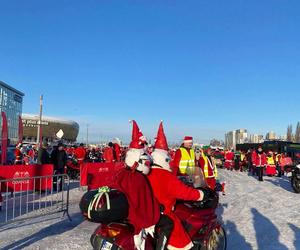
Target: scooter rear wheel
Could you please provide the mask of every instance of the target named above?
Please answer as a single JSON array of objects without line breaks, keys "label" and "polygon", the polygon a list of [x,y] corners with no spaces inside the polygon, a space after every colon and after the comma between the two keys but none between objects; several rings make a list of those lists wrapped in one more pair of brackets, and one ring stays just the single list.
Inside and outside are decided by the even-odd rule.
[{"label": "scooter rear wheel", "polygon": [[216,228],[212,230],[211,234],[208,239],[207,244],[206,250],[226,250],[227,248],[227,240],[226,233],[223,227],[221,227],[218,229]]}]

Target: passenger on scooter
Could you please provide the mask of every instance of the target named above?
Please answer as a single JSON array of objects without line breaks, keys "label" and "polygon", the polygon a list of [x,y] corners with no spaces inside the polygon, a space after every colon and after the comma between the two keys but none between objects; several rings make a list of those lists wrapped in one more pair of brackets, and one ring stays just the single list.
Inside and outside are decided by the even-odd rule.
[{"label": "passenger on scooter", "polygon": [[152,154],[153,160],[153,164],[151,172],[148,176],[148,178],[152,187],[154,195],[156,198],[164,208],[163,213],[171,218],[174,224],[174,228],[170,236],[167,248],[171,250],[180,249],[186,250],[192,248],[193,244],[188,234],[185,230],[179,218],[174,214],[174,206],[177,199],[185,200],[200,201],[204,199],[204,195],[203,191],[192,188],[185,185],[173,174],[169,164],[171,159],[168,152],[168,144],[164,132],[162,123],[161,121],[159,128],[156,141],[154,146],[154,150]]},{"label": "passenger on scooter", "polygon": [[172,229],[172,222],[167,216],[161,216],[160,209],[160,205],[154,197],[148,180],[146,176],[150,171],[151,165],[151,157],[144,151],[144,143],[141,139],[141,133],[135,121],[133,121],[132,141],[126,154],[125,163],[126,167],[116,174],[113,187],[124,193],[126,195],[129,205],[129,211],[128,220],[134,227],[134,242],[137,249],[144,249],[145,240],[144,240],[146,232],[153,235],[155,226],[157,223],[160,228],[160,232],[158,242],[156,249],[164,249],[164,244],[167,240]]}]

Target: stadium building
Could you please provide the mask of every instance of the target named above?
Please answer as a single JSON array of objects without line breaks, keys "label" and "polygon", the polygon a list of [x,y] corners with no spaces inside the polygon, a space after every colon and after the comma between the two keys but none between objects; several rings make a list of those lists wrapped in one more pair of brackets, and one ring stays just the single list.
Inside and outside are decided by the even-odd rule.
[{"label": "stadium building", "polygon": [[[63,135],[62,140],[66,142],[75,142],[77,138],[79,131],[79,124],[75,121],[52,117],[44,116],[42,118],[42,124],[41,128],[43,140],[49,142],[53,142],[58,140],[57,133],[61,130],[63,131]],[[22,114],[23,128],[23,142],[33,143],[37,141],[37,132],[39,117],[38,115],[26,114]]]}]

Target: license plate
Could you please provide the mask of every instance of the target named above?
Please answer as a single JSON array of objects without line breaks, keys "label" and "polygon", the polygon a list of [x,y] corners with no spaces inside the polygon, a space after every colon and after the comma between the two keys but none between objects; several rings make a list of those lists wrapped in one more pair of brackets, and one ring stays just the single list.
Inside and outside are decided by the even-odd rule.
[{"label": "license plate", "polygon": [[109,242],[105,241],[103,241],[102,245],[101,250],[111,250],[113,246],[113,244]]},{"label": "license plate", "polygon": [[288,172],[287,175],[287,177],[291,177],[292,176],[292,172]]}]

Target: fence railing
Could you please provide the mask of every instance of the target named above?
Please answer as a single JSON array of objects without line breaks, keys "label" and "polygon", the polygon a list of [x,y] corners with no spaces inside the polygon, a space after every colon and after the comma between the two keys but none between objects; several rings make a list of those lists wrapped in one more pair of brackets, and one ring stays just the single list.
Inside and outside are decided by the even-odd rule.
[{"label": "fence railing", "polygon": [[70,181],[68,175],[64,174],[59,174],[55,175],[8,179],[0,180],[0,195],[2,195],[2,206],[0,212],[0,226],[6,224],[37,217],[44,215],[63,212],[63,216],[67,215],[70,221],[71,219],[68,212],[69,206],[69,199]]}]

